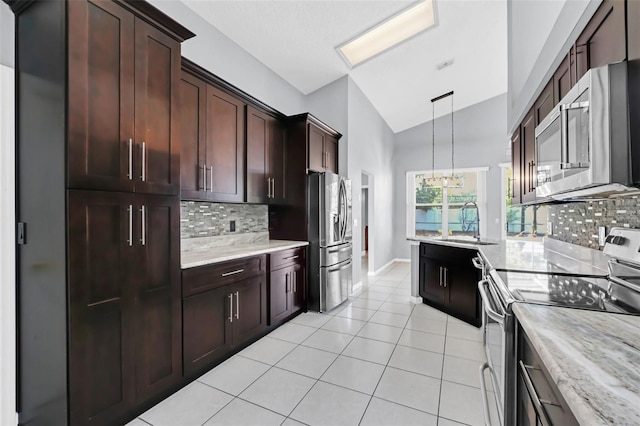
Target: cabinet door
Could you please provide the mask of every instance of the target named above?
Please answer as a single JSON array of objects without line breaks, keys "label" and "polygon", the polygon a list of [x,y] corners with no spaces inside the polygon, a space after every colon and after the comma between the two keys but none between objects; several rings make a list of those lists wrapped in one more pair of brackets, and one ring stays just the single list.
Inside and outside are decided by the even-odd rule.
[{"label": "cabinet door", "polygon": [[74,1],[67,4],[69,16],[68,95],[68,186],[74,188],[132,191],[133,183],[129,168],[130,158],[129,144],[134,141],[134,16],[113,2],[99,1]]},{"label": "cabinet door", "polygon": [[577,40],[576,45],[576,55],[577,79],[581,77],[591,68],[622,61],[626,59],[626,39],[625,0],[604,0]]},{"label": "cabinet door", "polygon": [[146,195],[137,195],[135,204],[137,221],[134,230],[134,240],[138,248],[138,255],[134,262],[135,276],[137,328],[136,347],[136,384],[138,401],[141,401],[166,389],[181,379],[182,355],[182,327],[179,237],[180,209],[178,197]]},{"label": "cabinet door", "polygon": [[308,124],[308,168],[315,171],[321,172],[325,170],[326,158],[324,148],[325,133],[312,124]]},{"label": "cabinet door", "polygon": [[140,18],[136,18],[135,23],[135,132],[134,169],[135,191],[143,193],[170,194],[178,194],[180,189],[180,122],[178,117],[180,78],[180,44],[164,33],[148,24]]},{"label": "cabinet door", "polygon": [[536,127],[552,110],[556,103],[554,100],[554,85],[552,79],[547,85],[542,92],[534,104],[535,122]]},{"label": "cabinet door", "polygon": [[270,272],[270,324],[276,324],[288,317],[292,310],[291,304],[292,300],[289,295],[291,286],[291,274],[294,268],[290,267],[280,269]]},{"label": "cabinet door", "polygon": [[271,177],[267,169],[268,163],[269,149],[268,145],[270,121],[271,117],[248,105],[247,110],[247,168],[246,173],[247,195],[247,202],[254,203],[267,203],[271,190],[268,181]]},{"label": "cabinet door", "polygon": [[419,270],[420,289],[419,290],[420,296],[430,301],[442,304],[444,301],[444,287],[442,286],[443,274],[443,267],[440,262],[434,259],[424,257],[420,257]]},{"label": "cabinet door", "polygon": [[512,205],[519,205],[522,201],[522,179],[523,175],[522,164],[522,151],[520,133],[520,128],[519,126],[512,136],[511,141],[512,149],[511,153],[512,157],[512,167],[511,190],[511,195]]},{"label": "cabinet door", "polygon": [[184,371],[186,375],[205,370],[224,358],[231,351],[231,324],[230,319],[232,303],[233,305],[231,286],[226,286],[188,297],[183,300],[184,360]]},{"label": "cabinet door", "polygon": [[129,204],[134,204],[131,194],[72,190],[69,194],[69,311],[70,318],[69,355],[70,424],[114,424],[135,402],[135,380],[134,337],[131,326],[135,321],[133,282],[130,275],[131,260],[135,255],[135,248],[129,245]]},{"label": "cabinet door", "polygon": [[290,294],[291,298],[291,314],[298,312],[298,311],[306,309],[306,297],[305,293],[306,283],[306,268],[300,264],[296,264],[291,267],[292,290]]},{"label": "cabinet door", "polygon": [[244,202],[244,149],[245,107],[243,102],[210,85],[207,88],[206,133],[206,165],[209,182],[208,188],[210,200],[222,202]]},{"label": "cabinet door", "polygon": [[267,328],[267,316],[266,273],[258,276],[245,280],[233,285],[232,289],[234,302],[233,307],[232,330],[233,330],[232,345],[239,346],[255,337]]},{"label": "cabinet door", "polygon": [[554,105],[560,102],[572,87],[574,82],[572,80],[570,63],[571,61],[571,52],[564,59],[555,73],[552,80],[554,96]]},{"label": "cabinet door", "polygon": [[180,84],[180,118],[181,154],[180,158],[181,186],[181,198],[193,200],[205,199],[205,160],[206,152],[205,148],[206,138],[205,131],[206,103],[206,83],[192,75],[183,72]]},{"label": "cabinet door", "polygon": [[325,164],[325,170],[338,174],[338,143],[336,138],[327,135],[325,138],[325,153],[326,157]]},{"label": "cabinet door", "polygon": [[447,303],[450,309],[454,314],[457,313],[459,317],[475,323],[479,326],[480,317],[480,313],[478,312],[479,302],[478,290],[477,286],[480,279],[480,272],[473,265],[470,260],[462,264],[456,263],[447,265],[445,275],[445,283],[448,299]]},{"label": "cabinet door", "polygon": [[536,187],[536,175],[535,170],[536,166],[535,151],[535,129],[534,110],[532,109],[525,117],[521,126],[521,144],[523,151],[523,169],[522,171],[523,177],[522,181],[523,185],[522,203],[535,201],[536,197],[535,189]]},{"label": "cabinet door", "polygon": [[270,203],[275,204],[285,203],[286,199],[286,181],[287,177],[286,170],[286,137],[285,124],[273,117],[270,121],[269,132],[269,144],[268,148],[269,154],[269,175],[272,180],[272,191]]}]

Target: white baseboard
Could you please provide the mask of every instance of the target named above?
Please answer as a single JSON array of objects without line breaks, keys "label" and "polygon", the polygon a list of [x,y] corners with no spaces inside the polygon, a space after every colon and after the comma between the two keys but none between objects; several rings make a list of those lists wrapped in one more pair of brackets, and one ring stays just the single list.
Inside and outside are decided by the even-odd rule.
[{"label": "white baseboard", "polygon": [[396,258],[392,260],[395,262],[408,263],[412,262],[410,258]]},{"label": "white baseboard", "polygon": [[409,296],[412,303],[417,304],[422,304],[423,302],[423,301],[422,297]]},{"label": "white baseboard", "polygon": [[412,261],[410,259],[398,258],[394,258],[388,262],[380,268],[373,272],[369,271],[368,274],[370,276],[375,276],[379,274],[390,266],[394,263],[399,262],[406,263],[404,262],[408,262]]}]

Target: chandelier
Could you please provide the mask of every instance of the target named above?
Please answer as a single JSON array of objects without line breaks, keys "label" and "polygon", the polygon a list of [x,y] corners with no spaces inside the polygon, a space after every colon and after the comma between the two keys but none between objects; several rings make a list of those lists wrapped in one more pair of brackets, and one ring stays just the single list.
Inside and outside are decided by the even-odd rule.
[{"label": "chandelier", "polygon": [[[453,98],[454,92],[452,91],[431,99],[432,107],[432,170],[431,177],[426,177],[425,182],[431,186],[440,187],[445,187],[458,188],[464,185],[463,175],[455,173],[454,160],[454,115]],[[435,103],[450,97],[451,105],[451,168],[449,172],[436,176],[435,172]]]}]

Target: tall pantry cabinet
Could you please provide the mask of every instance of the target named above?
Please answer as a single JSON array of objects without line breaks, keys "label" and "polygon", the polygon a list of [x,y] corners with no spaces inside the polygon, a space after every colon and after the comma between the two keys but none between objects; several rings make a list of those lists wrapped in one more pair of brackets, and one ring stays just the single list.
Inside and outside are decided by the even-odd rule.
[{"label": "tall pantry cabinet", "polygon": [[16,15],[16,58],[18,193],[17,210],[18,221],[18,408],[20,424],[117,424],[160,399],[182,379],[179,231],[180,152],[178,108],[180,73],[180,42],[194,35],[144,1],[75,0],[71,1],[7,1]]}]

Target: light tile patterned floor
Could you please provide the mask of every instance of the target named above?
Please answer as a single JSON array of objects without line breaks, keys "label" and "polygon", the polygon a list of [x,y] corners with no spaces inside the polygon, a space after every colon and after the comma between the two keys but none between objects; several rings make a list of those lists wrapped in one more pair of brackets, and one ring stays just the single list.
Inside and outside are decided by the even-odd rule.
[{"label": "light tile patterned floor", "polygon": [[366,277],[362,289],[342,306],[327,314],[305,313],[271,333],[146,412],[129,424],[138,426],[245,425],[394,425],[483,425],[482,402],[479,386],[479,367],[485,361],[480,330],[423,304],[416,305],[410,302],[410,264],[396,262],[376,277]]}]

